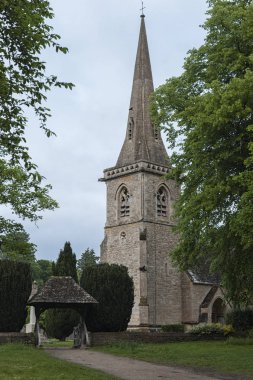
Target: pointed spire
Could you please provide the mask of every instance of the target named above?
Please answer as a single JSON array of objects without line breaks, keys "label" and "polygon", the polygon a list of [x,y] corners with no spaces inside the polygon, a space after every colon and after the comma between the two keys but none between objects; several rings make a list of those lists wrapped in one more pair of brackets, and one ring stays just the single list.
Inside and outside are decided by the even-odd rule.
[{"label": "pointed spire", "polygon": [[141,15],[141,24],[134,74],[131,99],[130,103],[127,130],[125,140],[120,153],[116,166],[123,166],[142,160],[164,165],[168,164],[166,151],[160,135],[160,131],[156,131],[151,121],[149,100],[151,95],[154,90],[149,52],[144,17],[144,15]]}]

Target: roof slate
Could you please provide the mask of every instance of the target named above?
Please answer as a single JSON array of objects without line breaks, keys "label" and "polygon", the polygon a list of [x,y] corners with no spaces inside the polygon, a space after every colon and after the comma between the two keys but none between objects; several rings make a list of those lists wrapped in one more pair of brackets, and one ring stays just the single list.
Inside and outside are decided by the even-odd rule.
[{"label": "roof slate", "polygon": [[49,278],[49,279],[38,293],[32,296],[28,303],[30,305],[35,306],[38,304],[72,304],[78,305],[83,304],[98,303],[95,299],[77,284],[72,277],[66,276],[54,276]]}]

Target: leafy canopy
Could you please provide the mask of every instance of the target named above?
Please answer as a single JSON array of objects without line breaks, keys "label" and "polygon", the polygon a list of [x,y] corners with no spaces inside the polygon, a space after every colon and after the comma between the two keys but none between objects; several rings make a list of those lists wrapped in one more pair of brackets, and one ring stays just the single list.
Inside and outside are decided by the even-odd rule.
[{"label": "leafy canopy", "polygon": [[[55,75],[46,75],[46,64],[41,58],[41,54],[45,48],[52,48],[57,52],[67,53],[67,49],[58,43],[60,36],[54,33],[52,27],[46,23],[55,16],[47,0],[1,0],[0,5],[0,170],[1,174],[0,195],[0,204],[10,207],[13,213],[20,217],[35,220],[39,219],[41,211],[47,209],[52,210],[58,205],[49,195],[50,186],[43,183],[43,178],[38,171],[30,156],[25,136],[25,131],[31,123],[28,117],[28,109],[34,112],[38,119],[39,125],[48,137],[54,133],[46,127],[47,120],[50,115],[50,110],[46,105],[48,91],[54,87],[72,88],[73,84],[59,81]],[[0,222],[0,232],[5,231],[13,225],[1,217]]]},{"label": "leafy canopy", "polygon": [[177,231],[179,235],[179,243],[172,256],[182,269],[193,268],[204,263],[209,263],[212,270],[221,272],[223,283],[227,290],[228,296],[238,306],[247,304],[252,300],[253,290],[252,274],[253,266],[253,142],[253,5],[251,0],[209,0],[208,17],[203,27],[206,31],[205,43],[199,48],[190,50],[185,60],[182,76],[171,78],[155,92],[153,104],[153,114],[155,123],[166,126],[168,141],[174,152],[171,158],[173,169],[170,176],[176,179],[181,187],[182,193],[175,210],[178,221]]}]

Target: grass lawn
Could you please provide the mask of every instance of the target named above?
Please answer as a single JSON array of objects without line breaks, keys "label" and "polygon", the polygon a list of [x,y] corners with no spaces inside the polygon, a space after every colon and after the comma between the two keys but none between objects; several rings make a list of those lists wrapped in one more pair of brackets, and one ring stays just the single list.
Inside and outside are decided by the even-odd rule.
[{"label": "grass lawn", "polygon": [[213,370],[223,373],[247,375],[249,379],[253,379],[253,345],[241,344],[229,344],[225,342],[184,342],[180,343],[155,344],[121,343],[116,345],[100,347],[97,350],[104,352],[120,355],[157,363],[180,365]]},{"label": "grass lawn", "polygon": [[48,341],[43,342],[42,347],[45,348],[49,348],[53,347],[58,348],[73,348],[74,343],[73,340],[68,340],[62,341],[55,339],[48,339]]},{"label": "grass lawn", "polygon": [[98,371],[86,368],[60,360],[50,357],[41,349],[37,349],[31,346],[12,344],[4,344],[0,346],[0,378],[4,380],[50,380],[111,380],[116,378]]}]

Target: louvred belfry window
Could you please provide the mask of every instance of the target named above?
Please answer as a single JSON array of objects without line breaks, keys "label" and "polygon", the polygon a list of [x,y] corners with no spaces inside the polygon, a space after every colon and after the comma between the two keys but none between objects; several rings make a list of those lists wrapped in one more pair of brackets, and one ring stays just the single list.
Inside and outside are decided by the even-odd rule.
[{"label": "louvred belfry window", "polygon": [[130,212],[130,196],[128,191],[126,187],[123,187],[120,193],[119,199],[120,201],[120,216],[123,217],[129,216]]},{"label": "louvred belfry window", "polygon": [[160,187],[157,193],[157,216],[167,216],[168,198],[167,192],[165,188],[163,187],[164,186]]}]

